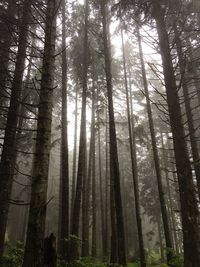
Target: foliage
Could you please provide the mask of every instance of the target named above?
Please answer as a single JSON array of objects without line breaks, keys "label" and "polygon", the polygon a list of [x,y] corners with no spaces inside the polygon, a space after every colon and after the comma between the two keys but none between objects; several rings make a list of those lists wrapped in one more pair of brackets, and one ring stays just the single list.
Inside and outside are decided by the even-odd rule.
[{"label": "foliage", "polygon": [[[57,267],[106,267],[106,265],[102,262],[99,260],[95,258],[86,257],[84,258],[80,258],[80,260],[77,260],[72,263],[67,264],[66,262],[59,259],[58,260]],[[116,267],[118,267],[117,265]]]},{"label": "foliage", "polygon": [[147,258],[147,263],[152,266],[155,266],[159,264],[160,262],[160,255],[153,250],[149,252]]},{"label": "foliage", "polygon": [[179,267],[183,267],[183,262],[184,264],[183,257],[184,256],[177,254],[175,254],[172,261],[171,262],[173,266]]},{"label": "foliage", "polygon": [[10,247],[6,255],[3,256],[1,262],[1,267],[20,267],[22,266],[23,258],[23,250],[24,252],[23,244],[19,242],[18,242],[16,246],[14,247]]}]

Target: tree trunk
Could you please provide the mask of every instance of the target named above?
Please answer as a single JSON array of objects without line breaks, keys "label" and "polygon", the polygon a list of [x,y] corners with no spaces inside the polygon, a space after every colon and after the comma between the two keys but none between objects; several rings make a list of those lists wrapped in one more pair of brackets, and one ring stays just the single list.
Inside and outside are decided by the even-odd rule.
[{"label": "tree trunk", "polygon": [[60,195],[61,193],[60,200],[60,234],[59,238],[60,246],[60,254],[63,259],[68,260],[68,244],[66,240],[69,238],[69,175],[68,152],[68,137],[67,114],[67,64],[66,41],[66,1],[64,0],[62,2],[62,61],[62,104],[61,127],[61,166],[60,189]]},{"label": "tree trunk", "polygon": [[112,167],[110,164],[110,210],[111,228],[111,243],[110,256],[110,260],[111,266],[117,264],[118,262],[118,242],[117,233],[116,216],[115,202],[114,193],[114,187],[113,174]]},{"label": "tree trunk", "polygon": [[163,241],[162,237],[161,224],[160,214],[158,214],[157,217],[157,222],[158,230],[159,240],[160,250],[161,262],[164,263],[165,261],[164,252]]},{"label": "tree trunk", "polygon": [[92,257],[96,257],[97,255],[97,225],[96,221],[97,217],[97,211],[96,194],[96,174],[95,167],[96,169],[95,151],[95,134],[93,143],[94,141],[92,160],[92,249],[91,253]]},{"label": "tree trunk", "polygon": [[146,74],[142,48],[140,32],[138,27],[138,39],[140,58],[142,71],[143,83],[144,87],[147,106],[147,110],[149,123],[153,152],[154,162],[156,173],[157,182],[161,211],[164,230],[166,246],[167,248],[166,252],[167,256],[167,260],[168,264],[169,264],[172,258],[172,249],[173,249],[170,232],[170,228],[169,226],[167,210],[165,197],[162,180],[160,165],[160,163],[157,146],[156,142],[155,131],[152,112],[148,87]]},{"label": "tree trunk", "polygon": [[156,21],[163,67],[169,113],[170,122],[172,131],[176,163],[179,186],[181,206],[184,252],[184,267],[196,267],[200,266],[200,248],[199,225],[199,213],[197,205],[197,200],[195,195],[195,191],[191,167],[187,148],[183,124],[181,118],[181,111],[176,83],[170,50],[168,36],[164,19],[164,12],[158,2],[154,6],[154,17]]},{"label": "tree trunk", "polygon": [[171,228],[172,226],[171,232],[173,237],[174,243],[174,248],[176,251],[177,254],[178,252],[178,241],[176,231],[176,222],[174,214],[173,205],[172,196],[171,187],[169,179],[168,164],[167,160],[167,156],[165,152],[165,148],[166,149],[164,145],[163,133],[161,133],[161,137],[162,149],[163,153],[162,154],[164,165],[164,169],[166,180],[167,187],[167,191],[169,202],[169,211],[171,223]]},{"label": "tree trunk", "polygon": [[[86,160],[85,162],[86,154],[86,104],[87,84],[88,62],[88,23],[89,9],[89,5],[88,0],[86,0],[85,5],[85,15],[84,38],[84,50],[83,67],[82,88],[83,88],[82,95],[82,106],[80,135],[79,152],[78,166],[77,177],[76,192],[74,201],[73,214],[72,221],[71,234],[75,236],[78,236],[79,232],[80,212],[81,206],[81,202],[83,183],[85,181],[86,177]],[[70,251],[70,260],[72,261],[78,259],[79,255],[78,254],[79,245],[78,242],[71,242]]]},{"label": "tree trunk", "polygon": [[8,97],[9,97],[7,93],[7,88],[6,86],[9,74],[8,66],[9,62],[10,50],[12,42],[12,38],[11,29],[12,29],[11,25],[11,21],[13,22],[16,11],[16,2],[12,0],[8,0],[8,5],[5,16],[4,15],[3,21],[1,25],[0,40],[0,63],[1,61],[0,68],[0,108],[3,108]]},{"label": "tree trunk", "polygon": [[76,188],[76,175],[77,157],[77,133],[78,115],[78,91],[76,87],[75,105],[75,117],[74,134],[74,141],[73,158],[72,176],[72,186],[71,203],[71,209],[70,226],[70,232],[72,231],[71,226],[72,228],[73,216],[73,209],[75,196]]},{"label": "tree trunk", "polygon": [[14,161],[15,156],[13,152],[16,148],[16,131],[18,119],[19,106],[19,102],[22,88],[22,84],[24,69],[26,54],[27,41],[28,35],[28,31],[30,20],[31,13],[30,11],[32,0],[26,0],[24,3],[22,20],[20,25],[19,42],[15,68],[13,81],[12,84],[10,103],[7,119],[5,131],[3,148],[1,157],[0,170],[0,227],[0,258],[3,254],[4,240],[5,236],[7,219],[9,206],[9,202],[11,191],[13,171],[13,167]]},{"label": "tree trunk", "polygon": [[36,142],[35,154],[33,166],[33,179],[29,214],[27,235],[23,266],[24,267],[43,267],[43,246],[45,231],[45,224],[47,201],[48,170],[49,168],[49,159],[51,140],[51,131],[52,111],[53,103],[54,73],[55,51],[56,29],[56,14],[55,12],[58,8],[56,0],[48,0],[47,5],[47,10],[45,32],[45,40],[43,61],[41,83],[38,116],[38,120]]},{"label": "tree trunk", "polygon": [[200,200],[200,166],[199,162],[200,158],[197,143],[196,132],[194,124],[193,117],[190,100],[189,94],[188,81],[186,75],[187,75],[185,67],[185,63],[184,54],[182,48],[181,40],[179,34],[177,30],[177,26],[175,24],[174,26],[175,38],[175,42],[177,50],[180,71],[181,75],[182,83],[183,94],[185,105],[186,114],[188,127],[189,127],[189,134],[191,147],[192,153],[193,163],[197,182],[199,198]]},{"label": "tree trunk", "polygon": [[[121,31],[122,46],[123,58],[124,78],[126,94],[127,114],[128,122],[129,138],[130,152],[131,160],[132,174],[134,189],[134,196],[135,202],[136,216],[138,235],[139,245],[140,255],[140,259],[141,267],[146,267],[145,251],[144,246],[143,236],[142,225],[141,214],[140,207],[139,194],[138,173],[137,163],[135,133],[134,124],[131,126],[130,105],[128,85],[127,75],[126,64],[126,60],[124,44],[123,33],[122,28]],[[132,120],[133,124],[135,122]]]},{"label": "tree trunk", "polygon": [[106,5],[105,0],[102,0],[101,3],[102,20],[103,28],[103,40],[104,46],[105,68],[106,76],[107,90],[108,100],[109,120],[110,142],[110,161],[113,174],[114,190],[115,205],[116,213],[117,231],[118,245],[118,263],[122,265],[122,266],[126,266],[126,259],[125,238],[124,229],[122,201],[121,196],[120,181],[119,164],[118,159],[117,140],[116,135],[115,122],[113,104],[112,82],[111,65],[111,59],[110,46],[108,37],[107,24]]},{"label": "tree trunk", "polygon": [[107,107],[106,110],[106,122],[105,139],[106,144],[105,151],[105,179],[106,183],[105,188],[105,240],[106,238],[105,243],[106,259],[108,258],[109,252],[108,254],[109,248],[109,241],[108,237],[109,227],[108,217],[109,209],[109,176],[108,171],[109,173],[108,164],[109,166],[108,158],[109,160],[108,149],[108,120]]},{"label": "tree trunk", "polygon": [[99,170],[99,178],[100,196],[100,200],[101,218],[101,225],[102,243],[102,247],[103,257],[106,257],[106,253],[107,253],[105,249],[106,249],[106,243],[105,245],[106,240],[105,233],[105,214],[104,207],[103,190],[102,172],[102,165],[101,148],[101,144],[100,127],[100,118],[99,111],[97,115],[98,125],[98,146]]}]

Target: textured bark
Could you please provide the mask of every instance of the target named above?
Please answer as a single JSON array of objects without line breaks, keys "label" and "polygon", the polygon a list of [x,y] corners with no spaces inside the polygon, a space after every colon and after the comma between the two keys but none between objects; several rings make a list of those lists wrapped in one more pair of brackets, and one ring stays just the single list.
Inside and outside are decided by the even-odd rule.
[{"label": "textured bark", "polygon": [[77,133],[78,115],[78,90],[76,89],[75,106],[75,117],[74,134],[74,141],[73,158],[72,176],[72,187],[71,204],[71,208],[70,225],[70,231],[72,226],[73,211],[74,201],[76,189],[76,176],[77,158]]},{"label": "textured bark", "polygon": [[200,158],[197,141],[196,134],[191,106],[189,92],[187,74],[185,68],[185,60],[183,51],[180,37],[176,25],[174,25],[175,39],[175,43],[176,45],[180,71],[181,75],[182,83],[182,87],[184,100],[186,113],[188,127],[189,129],[189,133],[191,148],[193,161],[194,169],[196,177],[198,189],[199,198],[200,200],[200,166],[199,162]]},{"label": "textured bark", "polygon": [[62,61],[62,104],[61,127],[61,166],[60,189],[60,195],[61,193],[60,199],[61,203],[60,204],[60,235],[59,239],[60,243],[60,253],[62,258],[68,260],[68,244],[66,241],[69,237],[69,174],[68,151],[68,138],[67,115],[67,64],[66,41],[66,1],[64,0],[62,2]]},{"label": "textured bark", "polygon": [[[95,94],[94,77],[93,79],[93,83],[92,102],[92,109],[91,124],[91,128],[90,147],[89,157],[88,170],[87,184],[86,193],[85,212],[85,225],[83,225],[82,234],[82,257],[90,256],[89,255],[89,230],[90,214],[89,214],[91,202],[91,197],[90,199],[91,191],[92,169],[93,160],[95,144]],[[84,232],[83,230],[84,228]]]},{"label": "textured bark", "polygon": [[25,0],[23,8],[23,13],[20,26],[19,39],[18,50],[16,60],[13,82],[12,81],[11,95],[10,102],[5,131],[4,141],[2,153],[1,157],[0,170],[0,227],[0,258],[3,253],[4,242],[6,227],[9,206],[9,202],[11,191],[12,180],[13,172],[13,168],[15,156],[13,152],[16,148],[16,131],[18,119],[19,106],[19,102],[22,89],[22,84],[26,53],[29,23],[30,21],[30,10],[32,1]]},{"label": "textured bark", "polygon": [[105,179],[106,183],[105,188],[105,239],[106,237],[105,243],[106,259],[108,258],[109,252],[109,241],[108,237],[109,225],[109,168],[108,170],[109,165],[108,158],[109,160],[108,149],[108,119],[107,108],[106,110],[106,122],[105,139],[106,144],[105,151],[105,163],[106,167],[105,174]]},{"label": "textured bark", "polygon": [[96,194],[96,173],[95,168],[96,163],[95,156],[95,135],[94,137],[94,143],[92,159],[92,248],[91,253],[92,257],[96,257],[97,255],[97,221],[97,211]]},{"label": "textured bark", "polygon": [[0,108],[5,106],[5,104],[7,101],[8,96],[6,87],[8,78],[8,67],[9,61],[10,49],[12,42],[12,34],[13,22],[14,16],[16,12],[16,1],[10,0],[8,2],[8,7],[6,11],[6,14],[1,14],[1,18],[2,20],[0,26],[0,63],[1,61],[0,68]]},{"label": "textured bark", "polygon": [[103,42],[104,46],[105,68],[106,75],[107,91],[108,101],[109,121],[110,143],[110,159],[111,167],[113,172],[114,194],[116,214],[117,229],[118,249],[118,263],[122,265],[122,266],[126,266],[126,259],[125,238],[123,216],[122,200],[121,198],[120,179],[119,167],[118,156],[117,143],[116,134],[115,123],[113,103],[112,83],[111,64],[111,58],[109,41],[107,27],[108,29],[106,10],[106,4],[105,0],[102,0],[101,3],[102,20],[103,28]]},{"label": "textured bark", "polygon": [[172,196],[171,187],[169,179],[168,165],[167,158],[166,149],[164,144],[163,133],[161,133],[162,152],[162,154],[164,165],[164,169],[166,181],[167,187],[167,191],[169,203],[168,205],[169,213],[170,218],[169,218],[171,222],[171,231],[174,243],[174,248],[178,254],[179,251],[178,250],[178,242],[176,230],[176,222],[173,207],[173,203]]},{"label": "textured bark", "polygon": [[140,57],[141,63],[143,82],[145,92],[147,107],[148,118],[150,130],[152,146],[153,150],[154,163],[155,167],[157,181],[159,197],[161,210],[163,224],[165,237],[166,247],[168,248],[166,252],[167,256],[167,261],[169,265],[171,258],[172,260],[172,250],[173,248],[171,238],[170,229],[168,219],[167,209],[165,197],[162,180],[160,165],[160,163],[157,146],[156,141],[154,124],[151,106],[149,93],[147,80],[144,62],[143,55],[141,40],[139,29],[138,30],[138,40]]},{"label": "textured bark", "polygon": [[49,167],[49,159],[51,139],[51,128],[52,116],[54,80],[55,43],[56,35],[56,15],[55,11],[58,8],[56,0],[48,0],[47,5],[45,32],[45,40],[41,82],[39,106],[36,142],[34,162],[33,165],[33,175],[31,196],[26,243],[24,256],[23,267],[43,267],[43,244],[45,232],[45,224],[47,200],[48,171]]},{"label": "textured bark", "polygon": [[135,132],[134,125],[134,121],[132,121],[133,125],[132,124],[133,128],[131,126],[130,105],[128,85],[127,73],[126,66],[126,60],[124,44],[123,33],[122,28],[121,31],[122,46],[123,58],[124,77],[126,96],[127,112],[128,124],[129,138],[130,152],[131,160],[132,174],[134,189],[134,196],[135,202],[136,216],[138,235],[139,245],[140,255],[140,259],[141,267],[146,267],[145,251],[144,246],[141,215],[140,206],[139,194],[138,173],[137,162],[136,149]]},{"label": "textured bark", "polygon": [[[86,104],[87,84],[88,62],[88,25],[89,7],[88,0],[86,0],[85,5],[85,15],[84,38],[84,52],[83,67],[82,88],[83,88],[82,95],[82,102],[81,121],[80,136],[79,151],[78,166],[77,177],[76,192],[74,202],[72,222],[71,230],[71,234],[75,236],[78,236],[79,232],[80,216],[81,202],[83,182],[85,181],[86,177],[86,160],[85,162],[86,156]],[[70,248],[70,259],[71,261],[76,260],[79,256],[78,250],[79,246],[78,242],[72,242]]]},{"label": "textured bark", "polygon": [[157,0],[154,9],[154,17],[156,21],[163,67],[165,84],[166,88],[168,106],[170,122],[173,136],[173,140],[179,187],[181,208],[183,236],[184,254],[184,267],[196,267],[200,266],[200,248],[199,225],[199,214],[195,192],[191,167],[186,142],[184,129],[181,117],[182,116],[181,111],[176,83],[170,50],[168,36],[164,19],[164,12]]},{"label": "textured bark", "polygon": [[161,258],[161,262],[165,262],[164,252],[163,241],[162,237],[161,224],[160,214],[158,214],[157,217],[157,222],[158,230],[159,240],[160,250]]},{"label": "textured bark", "polygon": [[99,178],[100,196],[100,200],[101,218],[101,227],[102,247],[103,257],[106,257],[106,245],[105,226],[105,214],[104,207],[103,190],[102,167],[102,163],[101,148],[101,144],[100,127],[100,117],[99,112],[97,116],[98,124],[98,149],[99,167]]},{"label": "textured bark", "polygon": [[117,264],[118,262],[118,242],[117,233],[116,216],[115,202],[114,193],[114,187],[113,174],[112,167],[110,164],[110,212],[111,230],[111,241],[110,258],[110,262],[112,267],[112,264]]}]

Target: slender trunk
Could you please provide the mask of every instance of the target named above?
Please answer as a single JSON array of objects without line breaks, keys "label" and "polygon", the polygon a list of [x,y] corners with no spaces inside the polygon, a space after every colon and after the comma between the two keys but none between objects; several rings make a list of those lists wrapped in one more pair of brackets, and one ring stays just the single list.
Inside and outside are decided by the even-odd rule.
[{"label": "slender trunk", "polygon": [[119,164],[118,159],[118,155],[117,142],[115,124],[114,112],[113,103],[113,92],[111,66],[111,62],[110,45],[108,41],[108,34],[107,27],[108,29],[106,9],[106,4],[105,0],[102,0],[101,3],[102,20],[103,26],[103,35],[104,51],[105,63],[106,81],[107,85],[108,105],[109,115],[110,147],[110,159],[111,167],[113,172],[114,192],[115,203],[116,215],[117,228],[118,248],[118,261],[122,266],[126,266],[126,259],[125,238],[124,228],[123,215],[123,211],[121,195],[120,182]]},{"label": "slender trunk", "polygon": [[96,221],[97,213],[96,196],[96,174],[95,167],[96,169],[95,158],[95,134],[94,137],[94,143],[92,159],[92,249],[91,253],[92,257],[96,257],[97,255],[97,236]]},{"label": "slender trunk", "polygon": [[106,260],[108,256],[109,244],[108,234],[109,228],[108,218],[109,208],[109,198],[108,200],[109,194],[109,185],[108,164],[109,166],[108,157],[109,159],[108,150],[108,119],[107,108],[106,111],[106,121],[105,138],[106,145],[105,150],[105,179],[106,183],[105,188],[105,248],[106,254],[105,256]]},{"label": "slender trunk", "polygon": [[56,29],[56,15],[55,11],[58,8],[56,0],[48,0],[47,5],[47,10],[45,32],[45,40],[43,61],[41,83],[38,117],[36,144],[34,161],[33,166],[33,176],[29,215],[27,235],[23,266],[24,267],[43,267],[43,244],[45,232],[45,224],[47,201],[48,172],[49,166],[49,159],[51,140],[51,133],[52,111],[53,103],[54,73],[55,51]]},{"label": "slender trunk", "polygon": [[95,94],[94,77],[93,79],[93,83],[92,102],[92,108],[91,125],[91,129],[90,148],[89,156],[88,175],[87,182],[86,201],[86,207],[85,214],[86,212],[85,218],[86,216],[85,223],[85,233],[82,242],[82,257],[89,256],[89,226],[90,218],[89,214],[90,208],[90,203],[91,199],[90,198],[91,186],[92,170],[93,158],[92,158],[94,155],[95,139]]},{"label": "slender trunk", "polygon": [[72,176],[72,186],[71,203],[71,211],[70,224],[70,228],[72,227],[73,217],[73,209],[75,196],[76,190],[76,175],[77,157],[77,133],[78,115],[78,91],[76,87],[75,105],[75,117],[74,134],[74,141],[73,158]]},{"label": "slender trunk", "polygon": [[126,249],[126,255],[129,255],[129,227],[128,221],[127,208],[126,194],[125,181],[125,176],[123,162],[122,163],[121,173],[122,181],[122,187],[123,197],[124,213],[124,225],[126,230],[125,233]]},{"label": "slender trunk", "polygon": [[170,50],[169,41],[164,18],[164,12],[158,2],[154,5],[154,17],[156,21],[157,28],[163,67],[169,113],[170,122],[172,131],[176,163],[179,186],[181,206],[183,236],[184,252],[184,267],[196,267],[200,266],[200,248],[199,225],[199,214],[193,179],[192,171],[187,148],[184,129],[181,117],[182,117],[178,94],[178,89],[176,83]]},{"label": "slender trunk", "polygon": [[102,172],[102,165],[101,148],[101,144],[100,127],[100,120],[99,111],[97,116],[98,120],[98,148],[99,156],[99,177],[100,195],[100,199],[101,217],[101,223],[102,239],[102,243],[103,257],[106,257],[106,253],[107,253],[105,249],[106,249],[106,243],[105,245],[106,240],[105,233],[105,214],[104,207],[103,190]]},{"label": "slender trunk", "polygon": [[9,72],[8,67],[9,62],[10,50],[12,42],[12,24],[16,11],[16,5],[15,1],[11,0],[9,0],[8,3],[8,7],[6,11],[6,14],[4,18],[1,26],[0,39],[0,63],[1,61],[0,68],[0,108],[5,106],[5,101],[6,103],[8,97],[6,84],[9,76]]},{"label": "slender trunk", "polygon": [[112,267],[112,264],[117,264],[118,262],[118,242],[117,233],[116,216],[115,202],[114,191],[114,184],[112,167],[110,164],[110,209],[111,227],[111,241],[110,258],[110,262]]},{"label": "slender trunk", "polygon": [[163,155],[164,166],[166,181],[167,186],[167,190],[169,201],[169,211],[171,223],[172,228],[171,231],[173,234],[174,243],[174,247],[177,253],[178,253],[178,249],[177,244],[178,244],[176,230],[176,223],[173,208],[172,194],[171,190],[171,186],[169,180],[168,165],[165,150],[164,142],[163,138],[163,134],[161,132],[161,138]]},{"label": "slender trunk", "polygon": [[157,223],[158,229],[159,241],[160,247],[161,261],[162,263],[165,262],[164,253],[163,241],[162,237],[161,224],[160,214],[158,214],[157,217]]},{"label": "slender trunk", "polygon": [[68,244],[66,241],[69,237],[69,175],[68,152],[68,138],[67,115],[67,64],[66,41],[66,1],[64,0],[62,2],[62,61],[62,104],[61,127],[61,166],[60,189],[60,195],[61,193],[60,201],[61,199],[60,208],[60,234],[59,238],[60,246],[60,253],[62,258],[68,260]]},{"label": "slender trunk", "polygon": [[135,134],[134,123],[133,126],[133,130],[131,126],[130,106],[128,84],[127,75],[126,64],[126,60],[124,44],[123,33],[122,28],[121,31],[122,46],[123,58],[124,78],[126,94],[127,113],[128,121],[129,139],[130,151],[131,159],[132,175],[134,187],[135,208],[136,210],[136,219],[137,223],[138,235],[139,244],[140,256],[141,267],[146,267],[145,251],[144,246],[143,236],[142,225],[141,214],[140,207],[139,194],[138,173],[137,163],[136,154],[136,147]]},{"label": "slender trunk", "polygon": [[153,152],[154,162],[156,173],[159,197],[161,210],[162,218],[164,229],[165,238],[167,250],[166,252],[167,254],[167,261],[169,265],[171,258],[172,260],[172,250],[173,248],[170,233],[170,229],[169,225],[168,218],[166,203],[161,174],[160,163],[157,146],[156,142],[155,131],[152,112],[148,87],[146,74],[142,48],[141,39],[140,33],[138,28],[138,39],[140,58],[142,71],[143,83],[144,87],[147,106],[147,110],[149,123]]},{"label": "slender trunk", "polygon": [[194,169],[197,181],[198,190],[199,198],[200,200],[200,165],[199,163],[200,157],[197,144],[196,132],[194,124],[193,117],[190,100],[189,94],[188,81],[186,76],[185,61],[184,54],[182,48],[181,40],[178,33],[176,24],[175,26],[174,24],[175,40],[177,51],[179,62],[179,66],[181,75],[182,83],[183,94],[185,105],[187,121],[189,129],[190,141],[192,151],[192,155],[194,167]]},{"label": "slender trunk", "polygon": [[[76,192],[74,201],[73,212],[72,225],[71,230],[72,228],[71,234],[78,237],[79,231],[80,216],[81,202],[83,182],[85,181],[86,177],[86,160],[85,162],[86,154],[86,103],[87,85],[88,63],[88,23],[89,9],[89,5],[88,0],[86,0],[85,5],[85,15],[84,38],[84,49],[83,70],[82,85],[83,89],[82,94],[82,104],[81,123],[80,132],[79,153],[78,166],[77,177]],[[70,255],[70,259],[71,261],[76,260],[79,256],[78,250],[79,246],[78,242],[71,242]]]},{"label": "slender trunk", "polygon": [[12,87],[9,110],[8,112],[6,126],[5,131],[3,148],[1,157],[0,170],[0,226],[0,258],[3,254],[4,240],[5,236],[7,219],[9,207],[9,202],[11,191],[13,171],[13,167],[14,161],[15,156],[13,152],[16,148],[16,131],[18,119],[19,106],[19,102],[22,89],[22,84],[24,69],[26,54],[28,31],[31,13],[30,12],[31,5],[32,1],[25,0],[23,8],[23,16],[21,21],[19,37],[18,54],[17,52],[16,62]]}]

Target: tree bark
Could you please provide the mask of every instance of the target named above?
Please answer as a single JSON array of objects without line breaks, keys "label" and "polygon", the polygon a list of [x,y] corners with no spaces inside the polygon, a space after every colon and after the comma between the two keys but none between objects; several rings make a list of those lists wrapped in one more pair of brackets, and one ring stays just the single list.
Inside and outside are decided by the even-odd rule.
[{"label": "tree bark", "polygon": [[97,221],[96,223],[97,217],[97,209],[96,192],[96,172],[95,167],[96,169],[95,151],[95,134],[93,143],[94,141],[92,160],[92,249],[91,253],[92,257],[96,257],[97,255]]},{"label": "tree bark", "polygon": [[26,243],[23,263],[23,267],[43,267],[43,246],[45,231],[45,224],[47,201],[48,170],[49,168],[49,158],[51,143],[51,133],[52,111],[53,104],[54,74],[55,51],[56,29],[56,11],[58,7],[56,0],[48,0],[47,5],[45,32],[45,40],[41,83],[38,116],[37,132],[36,141],[35,154],[33,166],[33,175],[31,196]]},{"label": "tree bark", "polygon": [[108,41],[107,22],[106,8],[106,4],[105,0],[102,0],[101,3],[102,20],[103,28],[103,42],[104,46],[105,68],[106,76],[107,90],[108,102],[109,120],[110,142],[110,161],[113,174],[114,190],[115,205],[116,213],[117,231],[118,245],[118,263],[122,265],[122,266],[126,266],[126,260],[125,237],[124,228],[123,215],[123,211],[121,195],[120,182],[119,164],[118,159],[117,141],[116,134],[115,123],[113,103],[113,95],[111,67],[111,61],[110,46]]},{"label": "tree bark", "polygon": [[170,230],[168,218],[167,209],[165,197],[162,180],[160,165],[160,163],[157,146],[156,142],[155,131],[154,123],[153,118],[151,107],[150,99],[147,80],[143,55],[140,32],[138,27],[138,39],[140,58],[142,71],[143,83],[144,87],[147,106],[147,110],[149,123],[153,152],[154,162],[156,174],[158,189],[160,203],[162,218],[164,229],[165,239],[167,250],[166,252],[167,256],[167,261],[169,265],[171,263],[170,262],[172,258],[172,251],[173,247],[171,239],[171,235]]},{"label": "tree bark", "polygon": [[154,12],[153,12],[157,27],[159,41],[163,67],[169,113],[170,122],[172,131],[176,163],[179,186],[181,207],[184,253],[184,267],[196,267],[200,266],[200,248],[199,225],[199,214],[195,192],[191,167],[185,137],[184,129],[181,117],[182,117],[178,94],[172,61],[170,52],[169,41],[164,18],[164,11],[156,0],[154,7]]},{"label": "tree bark", "polygon": [[164,165],[163,164],[164,170],[166,181],[167,187],[167,191],[169,202],[168,206],[169,210],[170,219],[171,223],[171,231],[174,242],[174,248],[176,251],[177,254],[178,252],[178,244],[176,230],[176,222],[174,214],[173,205],[171,189],[171,185],[169,179],[168,167],[167,156],[165,152],[165,148],[166,149],[164,145],[163,133],[161,133],[161,134],[162,152],[163,150],[162,154]]},{"label": "tree bark", "polygon": [[3,148],[1,157],[0,170],[0,227],[0,258],[3,254],[4,240],[5,236],[7,219],[9,206],[9,202],[11,191],[13,171],[13,167],[15,156],[13,152],[16,148],[16,131],[18,119],[19,105],[20,98],[22,89],[22,85],[24,69],[26,54],[28,31],[31,15],[30,11],[32,2],[31,0],[25,0],[23,8],[23,13],[21,22],[20,26],[19,41],[15,67],[14,76],[12,84],[11,95],[10,102],[5,131]]},{"label": "tree bark", "polygon": [[[75,105],[75,117],[74,134],[74,141],[73,158],[72,176],[72,186],[71,203],[71,208],[70,225],[70,229],[72,226],[72,225],[73,219],[72,221],[73,215],[73,209],[75,196],[76,190],[76,175],[77,157],[77,133],[78,115],[78,91],[76,87]],[[72,230],[71,228],[70,230]]]},{"label": "tree bark", "polygon": [[187,75],[185,67],[185,61],[182,46],[180,37],[176,25],[174,25],[175,39],[175,43],[176,45],[180,71],[182,82],[183,95],[184,99],[186,114],[188,127],[189,129],[189,134],[191,147],[193,162],[194,169],[196,177],[198,189],[199,198],[200,200],[200,165],[199,163],[200,157],[197,144],[196,132],[194,124],[193,117],[190,100],[189,93],[188,82]]},{"label": "tree bark", "polygon": [[101,148],[101,144],[100,127],[100,118],[99,111],[97,115],[98,125],[98,149],[99,167],[99,179],[100,195],[100,199],[101,217],[101,222],[102,246],[103,257],[106,257],[106,247],[105,226],[105,214],[104,207],[103,190],[102,172],[102,165]]},{"label": "tree bark", "polygon": [[59,238],[60,246],[60,254],[63,259],[68,260],[69,256],[68,253],[68,243],[67,241],[69,237],[69,174],[68,151],[68,137],[67,114],[67,63],[66,40],[66,1],[64,0],[62,2],[62,61],[62,104],[61,127],[61,166],[60,189],[60,195],[61,193],[60,200],[60,234]]},{"label": "tree bark", "polygon": [[133,125],[132,126],[134,127],[131,127],[130,105],[129,95],[128,84],[126,65],[126,60],[124,44],[123,32],[121,28],[122,49],[123,55],[124,80],[125,84],[126,97],[127,111],[129,138],[130,153],[131,159],[132,174],[134,189],[134,196],[135,202],[136,216],[138,235],[139,245],[140,255],[140,259],[141,267],[146,267],[145,251],[144,246],[141,215],[140,206],[139,193],[138,174],[136,150],[135,132],[134,125],[134,121],[132,120]]},{"label": "tree bark", "polygon": [[[81,123],[80,132],[79,153],[78,166],[77,177],[76,192],[74,202],[72,222],[72,225],[71,230],[72,228],[71,234],[75,236],[78,236],[79,232],[80,212],[81,206],[81,202],[83,183],[85,181],[86,177],[86,160],[85,162],[86,154],[86,103],[87,85],[88,63],[88,23],[89,9],[89,5],[88,0],[86,0],[85,3],[85,15],[84,38],[84,52],[83,67],[82,88],[83,88],[82,95],[82,100]],[[78,242],[72,242],[70,246],[70,262],[79,258],[78,251],[79,246]]]},{"label": "tree bark", "polygon": [[4,106],[7,101],[8,96],[7,91],[7,87],[6,87],[9,74],[8,67],[9,62],[10,50],[12,42],[13,37],[12,36],[12,31],[13,25],[12,25],[16,11],[16,2],[12,0],[8,0],[8,6],[6,12],[6,13],[3,18],[3,20],[1,24],[0,39],[0,63],[1,61],[0,68],[0,108]]}]

